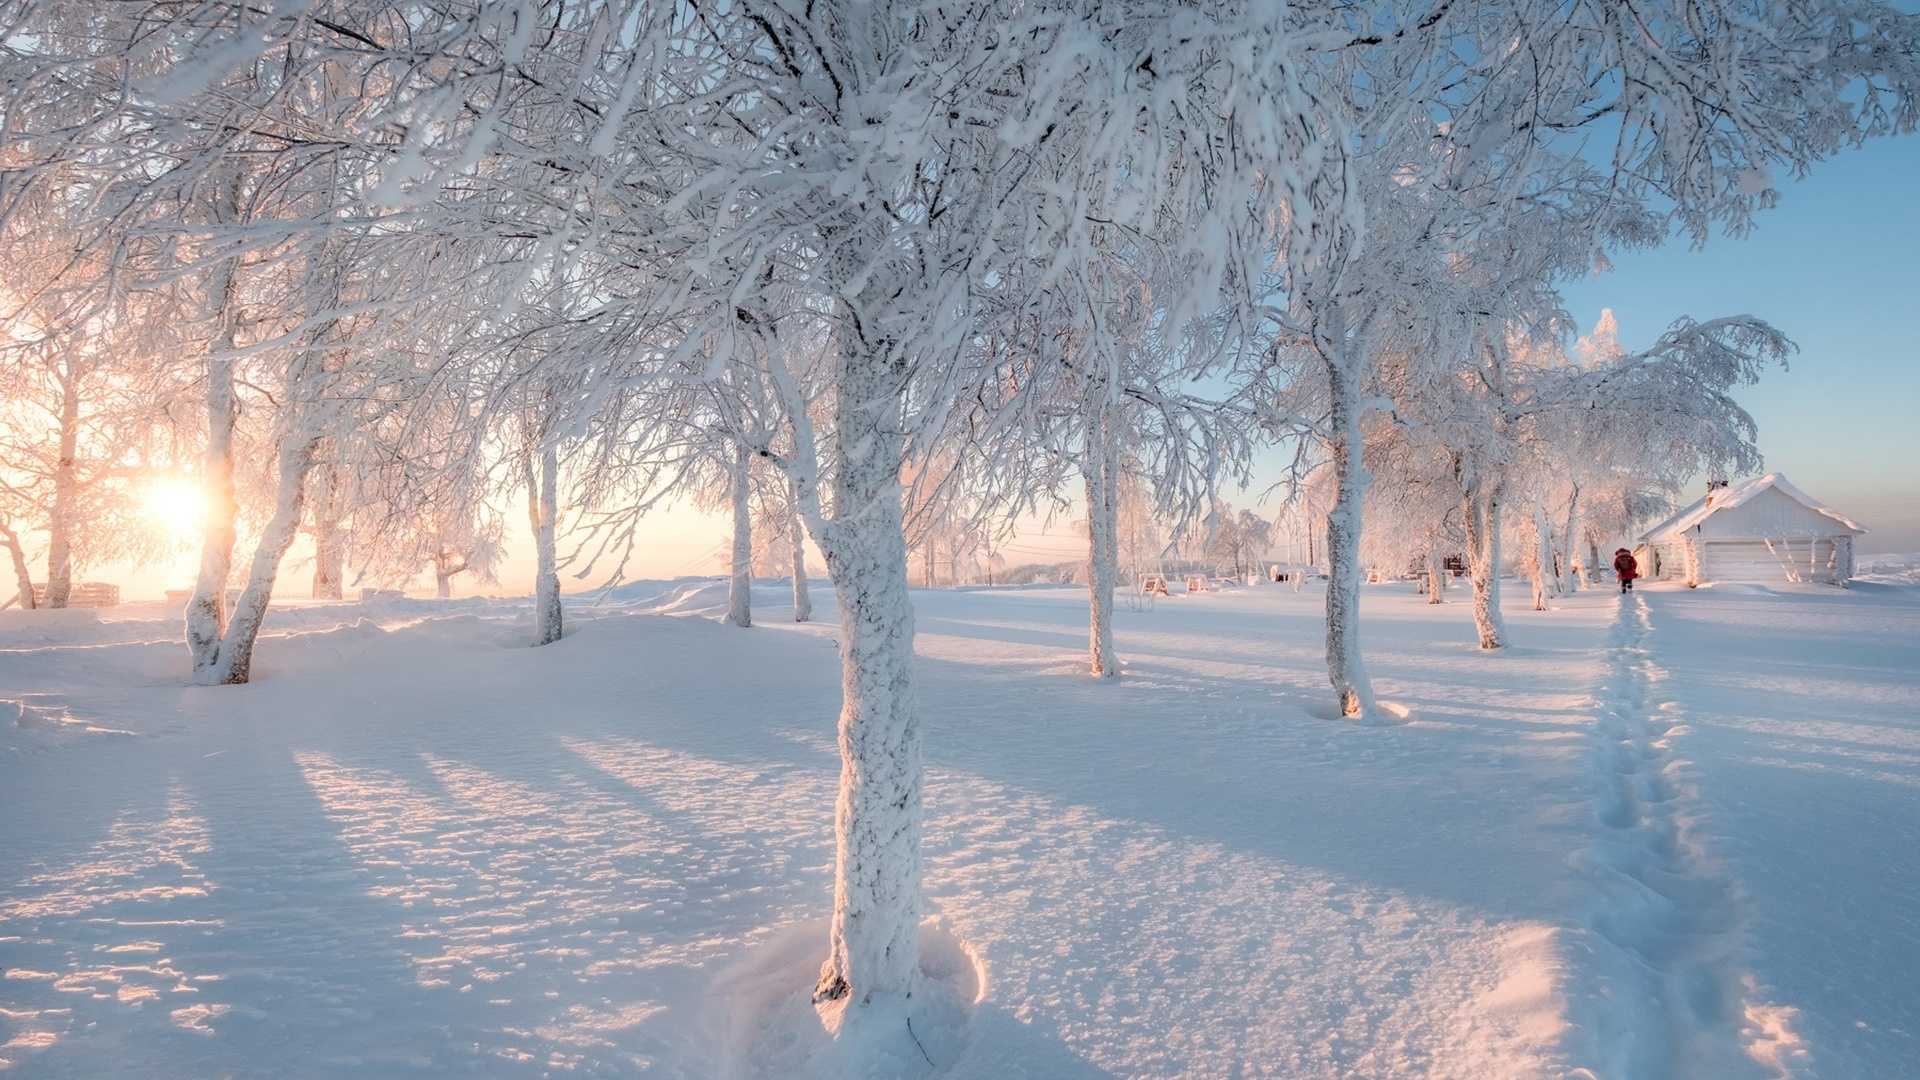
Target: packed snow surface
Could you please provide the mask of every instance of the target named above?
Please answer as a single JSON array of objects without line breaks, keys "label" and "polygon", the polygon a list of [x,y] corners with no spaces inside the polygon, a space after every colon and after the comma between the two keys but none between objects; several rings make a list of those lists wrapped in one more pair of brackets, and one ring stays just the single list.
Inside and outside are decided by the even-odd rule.
[{"label": "packed snow surface", "polygon": [[[1123,679],[1086,677],[1086,593],[1068,587],[914,592],[928,776],[922,969],[935,1002],[919,1019],[873,1017],[881,1074],[967,1077],[1889,1077],[1913,1075],[1920,1039],[1920,585],[1892,572],[1849,589],[1744,586],[1577,594],[1544,614],[1510,606],[1511,649],[1478,651],[1467,602],[1429,607],[1405,585],[1367,587],[1365,641],[1377,689],[1407,720],[1368,728],[1337,719],[1322,660],[1322,596],[1277,586],[1220,591],[1116,611]],[[565,640],[533,650],[530,600],[285,604],[271,613],[250,686],[187,687],[179,617],[159,606],[0,614],[0,1062],[32,1078],[832,1076],[837,1060],[807,995],[826,949],[840,679],[833,621],[788,624],[784,583],[757,585],[755,628],[721,626],[723,582],[642,583],[570,607]]]}]

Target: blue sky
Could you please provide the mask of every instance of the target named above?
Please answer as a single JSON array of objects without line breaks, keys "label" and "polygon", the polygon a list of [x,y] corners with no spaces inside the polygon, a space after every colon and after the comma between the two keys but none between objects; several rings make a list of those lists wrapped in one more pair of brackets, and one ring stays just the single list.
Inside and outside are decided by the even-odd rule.
[{"label": "blue sky", "polygon": [[1757,419],[1767,470],[1784,473],[1797,487],[1868,527],[1860,552],[1920,552],[1920,334],[1914,320],[1920,313],[1920,212],[1920,136],[1877,141],[1817,166],[1805,180],[1784,184],[1780,206],[1759,215],[1757,230],[1742,239],[1715,236],[1701,252],[1679,244],[1616,258],[1614,272],[1564,288],[1568,310],[1585,330],[1605,307],[1614,309],[1625,348],[1646,348],[1676,318],[1747,314],[1766,319],[1800,346],[1786,371],[1775,370],[1736,396]]}]

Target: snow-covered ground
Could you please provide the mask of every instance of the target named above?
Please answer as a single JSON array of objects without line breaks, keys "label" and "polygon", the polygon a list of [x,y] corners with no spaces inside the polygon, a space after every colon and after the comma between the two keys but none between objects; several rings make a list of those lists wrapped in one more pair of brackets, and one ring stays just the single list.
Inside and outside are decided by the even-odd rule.
[{"label": "snow-covered ground", "polygon": [[[1581,593],[1544,614],[1508,605],[1514,648],[1482,655],[1464,601],[1431,608],[1401,584],[1368,589],[1367,658],[1382,697],[1411,710],[1407,725],[1365,729],[1334,719],[1323,668],[1320,594],[1266,586],[1171,599],[1117,616],[1125,679],[1083,676],[1085,593],[1066,587],[915,592],[930,776],[926,849],[930,955],[978,990],[963,1043],[932,1048],[954,1077],[1892,1077],[1915,1074],[1920,1039],[1920,588],[1895,572],[1855,586]],[[767,1017],[825,951],[839,678],[832,621],[789,625],[779,583],[755,592],[759,626],[743,632],[702,617],[724,601],[711,584],[643,584],[574,611],[563,643],[529,650],[530,606],[520,600],[290,605],[272,614],[249,687],[186,688],[178,620],[159,606],[0,616],[0,1054],[21,1077],[777,1076]]]},{"label": "snow-covered ground", "polygon": [[1920,553],[1860,556],[1856,575],[1861,579],[1871,582],[1890,584],[1920,584]]}]

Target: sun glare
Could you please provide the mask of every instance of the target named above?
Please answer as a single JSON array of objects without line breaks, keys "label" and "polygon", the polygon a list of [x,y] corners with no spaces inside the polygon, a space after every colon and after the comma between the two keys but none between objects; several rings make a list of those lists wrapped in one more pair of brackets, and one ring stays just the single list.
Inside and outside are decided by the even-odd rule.
[{"label": "sun glare", "polygon": [[148,515],[157,528],[171,540],[187,540],[198,535],[204,524],[206,505],[200,486],[195,483],[177,479],[161,479],[149,485],[146,497]]}]

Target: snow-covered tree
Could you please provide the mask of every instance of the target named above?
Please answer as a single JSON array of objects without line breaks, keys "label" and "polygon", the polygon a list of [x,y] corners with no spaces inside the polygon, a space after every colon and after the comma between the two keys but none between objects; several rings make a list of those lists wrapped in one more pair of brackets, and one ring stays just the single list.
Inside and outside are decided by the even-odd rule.
[{"label": "snow-covered tree", "polygon": [[19,536],[9,517],[0,513],[0,543],[8,552],[16,586],[15,597],[6,604],[0,604],[0,609],[17,602],[24,608],[30,609],[36,606],[34,591],[26,553]]},{"label": "snow-covered tree", "polygon": [[1269,545],[1270,524],[1264,517],[1249,509],[1235,509],[1230,503],[1216,503],[1206,522],[1206,541],[1204,550],[1208,559],[1220,566],[1232,566],[1233,577],[1244,582]]},{"label": "snow-covered tree", "polygon": [[[791,477],[841,601],[844,698],[835,916],[818,996],[857,1009],[911,994],[916,977],[921,776],[901,509],[901,469],[918,437],[939,434],[952,403],[996,383],[993,357],[974,347],[979,298],[1035,277],[1029,266],[1037,250],[1076,263],[1087,250],[1079,225],[1091,214],[1150,229],[1173,226],[1156,215],[1176,207],[1180,242],[1193,256],[1193,289],[1173,321],[1213,308],[1228,280],[1250,284],[1274,222],[1291,225],[1315,213],[1324,145],[1286,54],[1281,27],[1214,6],[1191,11],[978,4],[961,13],[905,3],[855,8],[821,4],[806,17],[775,4],[744,4],[708,14],[739,31],[713,40],[750,79],[725,89],[729,124],[750,130],[729,174],[741,179],[688,192],[681,204],[711,206],[706,278],[686,279],[687,301],[700,301],[699,347],[717,368],[737,361],[759,365],[793,437],[791,455],[777,459]],[[780,319],[824,322],[828,347],[816,398],[785,363]],[[750,312],[758,345],[742,349],[741,287],[770,276],[804,288],[819,301],[791,312]],[[1061,156],[1077,167],[1045,170],[1077,179],[1066,189],[1025,183],[1036,161]],[[1088,14],[1114,26],[1104,37],[1082,32]],[[814,427],[815,402],[826,402],[823,428]]]},{"label": "snow-covered tree", "polygon": [[[1774,169],[1803,170],[1812,162],[1870,136],[1913,130],[1920,68],[1915,59],[1920,23],[1889,5],[1857,0],[1753,8],[1727,3],[1650,4],[1630,10],[1595,0],[1544,13],[1529,3],[1404,5],[1390,2],[1294,9],[1322,97],[1351,141],[1356,195],[1365,206],[1365,228],[1343,229],[1328,241],[1330,256],[1286,280],[1276,357],[1299,351],[1317,360],[1326,409],[1320,435],[1336,477],[1336,497],[1328,514],[1328,651],[1330,675],[1348,715],[1371,716],[1375,708],[1358,649],[1358,584],[1361,508],[1370,479],[1364,468],[1362,423],[1377,394],[1378,360],[1401,347],[1390,340],[1410,306],[1453,272],[1451,260],[1486,245],[1490,229],[1516,237],[1535,281],[1587,271],[1599,250],[1659,242],[1674,227],[1700,242],[1716,221],[1738,230],[1776,197],[1768,179]],[[1519,313],[1496,307],[1496,325]]]},{"label": "snow-covered tree", "polygon": [[771,577],[789,576],[792,590],[794,622],[806,622],[812,619],[812,604],[808,581],[805,526],[787,479],[775,470],[767,470],[773,475],[755,488],[753,565],[755,576]]},{"label": "snow-covered tree", "polygon": [[1707,466],[1749,467],[1757,461],[1753,420],[1731,397],[1732,390],[1755,381],[1767,365],[1782,360],[1792,346],[1776,331],[1758,320],[1745,317],[1702,323],[1682,320],[1645,353],[1595,355],[1577,362],[1569,358],[1553,335],[1530,336],[1510,326],[1484,328],[1475,341],[1480,362],[1468,378],[1431,386],[1400,409],[1399,423],[1417,428],[1413,440],[1445,455],[1462,510],[1473,589],[1476,626],[1482,648],[1500,648],[1507,638],[1498,603],[1505,510],[1516,498],[1535,520],[1529,530],[1540,543],[1528,558],[1550,566],[1554,558],[1541,488],[1558,463],[1602,451],[1613,461],[1629,460],[1652,473],[1685,475]]},{"label": "snow-covered tree", "polygon": [[[106,561],[140,561],[160,553],[166,543],[141,513],[141,498],[176,449],[163,407],[180,389],[166,360],[179,345],[170,331],[178,315],[172,291],[136,289],[136,274],[112,253],[87,246],[87,192],[100,182],[93,170],[65,167],[22,192],[18,212],[0,221],[0,250],[18,283],[0,301],[0,486],[0,514],[46,536],[46,607],[65,608],[79,566]],[[23,606],[34,607],[32,594],[25,594]]]}]

